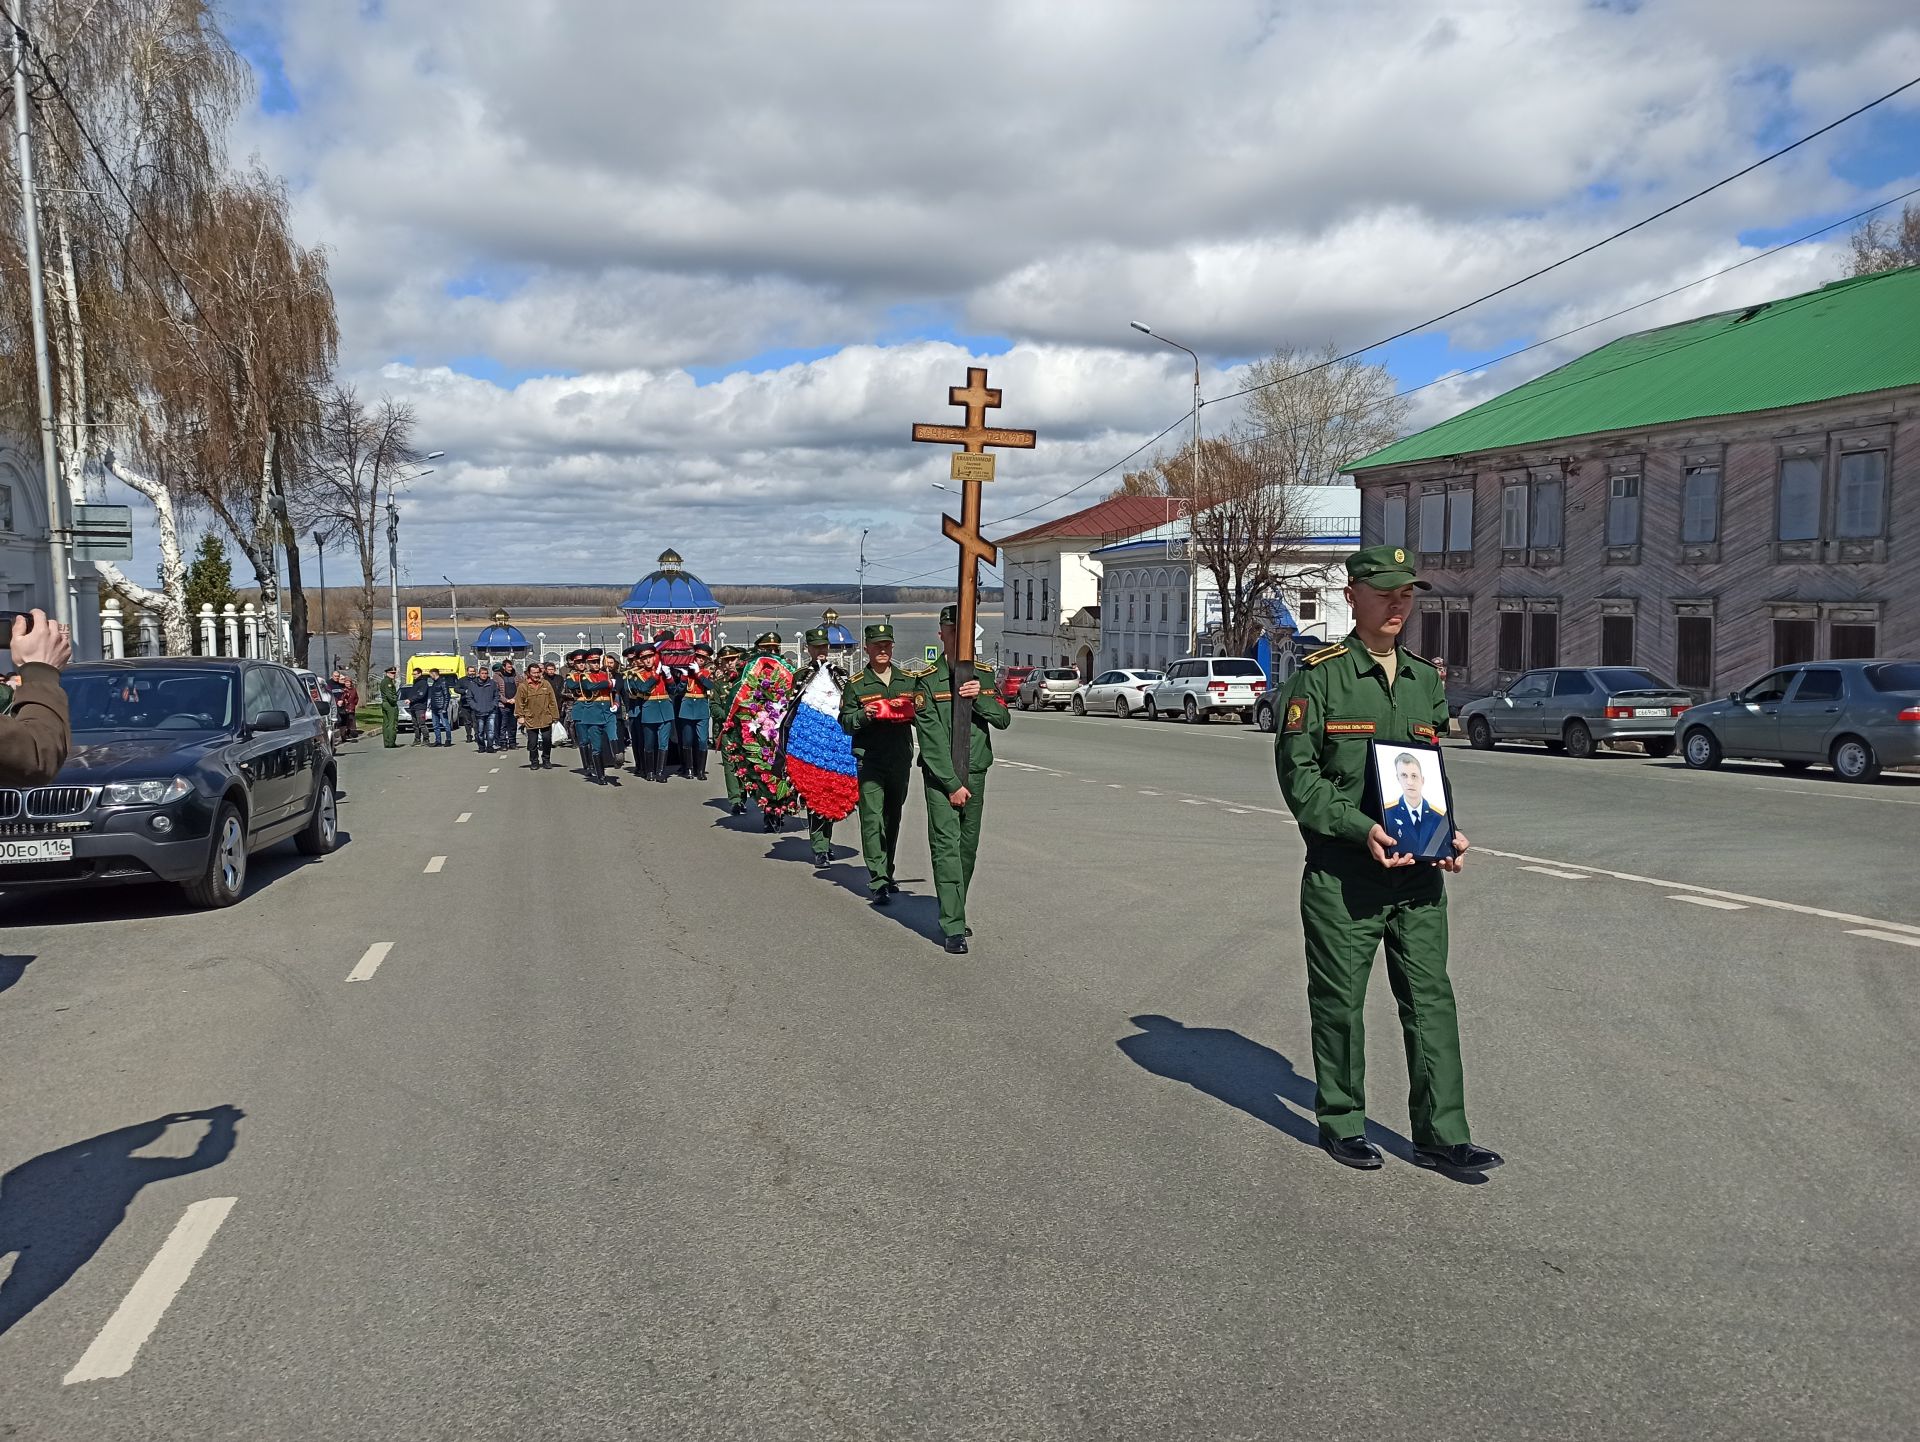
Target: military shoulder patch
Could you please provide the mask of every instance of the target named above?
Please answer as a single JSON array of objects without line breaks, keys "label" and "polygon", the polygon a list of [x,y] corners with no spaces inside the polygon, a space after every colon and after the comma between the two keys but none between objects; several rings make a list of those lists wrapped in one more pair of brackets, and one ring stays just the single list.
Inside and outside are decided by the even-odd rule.
[{"label": "military shoulder patch", "polygon": [[1436,736],[1436,728],[1431,724],[1417,723],[1410,726],[1410,731],[1413,736],[1420,739],[1430,741],[1434,740]]},{"label": "military shoulder patch", "polygon": [[1310,667],[1314,666],[1340,655],[1346,654],[1347,649],[1343,643],[1335,643],[1310,653],[1304,659],[1303,664]]},{"label": "military shoulder patch", "polygon": [[1287,701],[1284,714],[1283,733],[1300,733],[1306,730],[1309,705],[1307,697],[1295,697]]},{"label": "military shoulder patch", "polygon": [[1326,734],[1333,736],[1373,735],[1376,731],[1376,723],[1372,720],[1328,720],[1324,727]]}]

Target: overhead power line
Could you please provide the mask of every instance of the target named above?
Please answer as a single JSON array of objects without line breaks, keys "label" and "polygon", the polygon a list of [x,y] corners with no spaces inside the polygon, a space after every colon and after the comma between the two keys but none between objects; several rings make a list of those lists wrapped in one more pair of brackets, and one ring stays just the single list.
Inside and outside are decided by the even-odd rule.
[{"label": "overhead power line", "polygon": [[1219,396],[1204,399],[1200,404],[1216,404],[1310,375],[1429,328],[1566,265],[1655,222],[1786,155],[1920,84],[1919,74],[1903,84],[1694,193],[1584,247],[1486,293],[1372,343],[1308,367]]}]

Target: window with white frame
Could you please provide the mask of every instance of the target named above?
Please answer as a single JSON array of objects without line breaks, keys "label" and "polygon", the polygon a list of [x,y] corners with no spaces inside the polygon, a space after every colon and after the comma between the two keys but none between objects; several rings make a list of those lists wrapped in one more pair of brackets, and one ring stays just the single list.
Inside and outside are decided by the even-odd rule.
[{"label": "window with white frame", "polygon": [[1502,489],[1501,544],[1503,550],[1552,549],[1562,544],[1564,486],[1560,478],[1552,474],[1510,479]]},{"label": "window with white frame", "polygon": [[1295,612],[1296,619],[1302,623],[1317,622],[1320,618],[1321,596],[1318,590],[1302,590],[1299,595]]},{"label": "window with white frame", "polygon": [[1861,450],[1841,454],[1839,460],[1835,499],[1833,535],[1841,539],[1875,539],[1884,533],[1888,452],[1884,450]]},{"label": "window with white frame", "polygon": [[1608,507],[1606,521],[1606,543],[1610,546],[1630,546],[1638,544],[1640,536],[1641,498],[1641,475],[1634,473],[1619,473],[1608,477]]}]

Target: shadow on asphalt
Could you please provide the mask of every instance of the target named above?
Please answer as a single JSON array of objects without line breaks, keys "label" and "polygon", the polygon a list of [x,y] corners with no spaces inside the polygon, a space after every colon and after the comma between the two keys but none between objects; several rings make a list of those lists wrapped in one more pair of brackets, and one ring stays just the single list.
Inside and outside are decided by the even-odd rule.
[{"label": "shadow on asphalt", "polygon": [[27,966],[37,958],[30,955],[0,955],[0,991],[5,991],[20,980]]},{"label": "shadow on asphalt", "polygon": [[[937,943],[941,940],[937,897],[897,891],[885,908],[872,908],[868,888],[868,875],[860,849],[837,844],[833,848],[834,862],[823,875],[838,888],[853,894],[877,914],[922,938]],[[811,842],[807,836],[795,835],[776,840],[766,853],[769,859],[813,865]]]},{"label": "shadow on asphalt", "polygon": [[[15,925],[59,925],[85,922],[147,920],[197,913],[172,883],[152,882],[126,885],[84,886],[69,890],[0,894],[0,909]],[[245,887],[237,906],[244,907],[248,900],[284,877],[328,859],[301,853],[290,839],[250,856]],[[337,834],[336,854],[350,843],[352,834],[342,828]],[[4,989],[4,973],[0,973],[0,989]]]},{"label": "shadow on asphalt", "polygon": [[[225,1162],[235,1146],[237,1123],[245,1113],[230,1104],[174,1114],[111,1131],[34,1157],[0,1176],[0,1254],[17,1253],[11,1272],[0,1285],[0,1335],[60,1289],[85,1264],[122,1222],[133,1199],[146,1185],[198,1172]],[[173,1125],[205,1120],[208,1130],[187,1157],[140,1157],[132,1154],[160,1140]]]},{"label": "shadow on asphalt", "polygon": [[[1140,1031],[1115,1043],[1128,1059],[1149,1072],[1186,1084],[1245,1113],[1304,1144],[1319,1149],[1318,1125],[1314,1118],[1315,1083],[1300,1074],[1286,1056],[1231,1029],[1193,1027],[1159,1014],[1140,1014],[1129,1019]],[[1369,1120],[1367,1137],[1388,1153],[1411,1163],[1415,1152],[1409,1138]],[[1471,1186],[1486,1180],[1477,1175],[1437,1173]]]}]

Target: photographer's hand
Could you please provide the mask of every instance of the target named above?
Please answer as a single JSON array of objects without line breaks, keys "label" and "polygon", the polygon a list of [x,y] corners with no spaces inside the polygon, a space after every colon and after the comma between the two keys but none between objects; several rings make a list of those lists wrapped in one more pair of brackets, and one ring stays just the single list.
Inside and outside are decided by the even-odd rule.
[{"label": "photographer's hand", "polygon": [[72,652],[70,636],[66,627],[49,621],[42,610],[36,608],[28,615],[15,616],[9,647],[16,668],[31,663],[48,664],[58,671],[70,662]]}]

